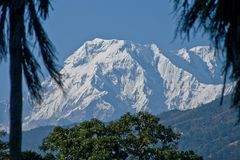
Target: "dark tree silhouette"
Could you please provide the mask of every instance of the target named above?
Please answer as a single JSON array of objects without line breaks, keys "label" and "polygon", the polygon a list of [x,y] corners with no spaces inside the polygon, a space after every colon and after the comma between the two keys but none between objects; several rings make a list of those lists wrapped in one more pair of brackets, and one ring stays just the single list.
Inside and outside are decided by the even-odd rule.
[{"label": "dark tree silhouette", "polygon": [[[233,99],[233,106],[238,108],[240,113],[240,8],[240,1],[238,0],[182,0],[174,0],[175,7],[175,11],[180,14],[179,22],[178,26],[176,30],[176,34],[186,35],[188,39],[192,30],[197,31],[201,29],[210,36],[211,41],[216,49],[217,53],[222,53],[226,55],[226,58],[224,70],[224,86],[222,94],[222,99],[225,87],[227,73],[231,71],[231,78],[236,82],[234,94]],[[239,115],[239,121],[240,119],[240,114]]]},{"label": "dark tree silhouette", "polygon": [[[44,30],[41,24],[41,19],[45,20],[48,15],[50,5],[50,0],[0,0],[0,60],[6,59],[7,54],[9,54],[10,60],[10,155],[12,160],[19,160],[21,155],[22,124],[22,75],[24,74],[25,79],[32,98],[36,103],[41,103],[42,99],[42,93],[39,75],[40,73],[40,67],[32,52],[34,50],[30,47],[30,43],[35,38],[38,45],[39,52],[43,59],[43,61],[50,75],[61,88],[62,86],[61,76],[58,71],[55,64],[56,57],[54,56],[55,49]],[[33,38],[30,41],[27,37]],[[5,36],[9,38],[8,40]]]},{"label": "dark tree silhouette", "polygon": [[3,137],[4,137],[6,133],[0,130],[0,159],[7,159],[8,157],[8,143],[3,141],[2,138]]},{"label": "dark tree silhouette", "polygon": [[43,160],[42,156],[36,152],[32,151],[25,151],[21,153],[21,159],[24,160]]}]

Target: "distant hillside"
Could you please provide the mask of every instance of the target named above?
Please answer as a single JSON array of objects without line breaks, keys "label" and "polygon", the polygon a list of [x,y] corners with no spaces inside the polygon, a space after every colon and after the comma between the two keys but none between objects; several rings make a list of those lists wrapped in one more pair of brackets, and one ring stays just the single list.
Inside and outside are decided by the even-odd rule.
[{"label": "distant hillside", "polygon": [[54,126],[44,126],[46,127],[41,127],[28,131],[23,132],[23,140],[22,144],[23,150],[30,150],[39,151],[38,146],[39,148],[39,146],[42,142],[45,137],[47,137],[48,134],[53,130]]},{"label": "distant hillside", "polygon": [[[240,125],[235,125],[237,121],[237,111],[229,108],[230,102],[230,97],[225,97],[223,106],[219,106],[219,100],[218,100],[195,109],[184,111],[178,111],[176,110],[163,113],[160,116],[162,123],[172,126],[176,130],[183,134],[181,137],[179,144],[180,149],[185,150],[193,150],[197,153],[201,155],[207,160],[239,160],[240,154]],[[24,150],[28,149],[37,150],[43,139],[45,137],[51,132],[54,127],[50,126],[51,127],[43,127],[24,132],[23,137],[23,148]]]},{"label": "distant hillside", "polygon": [[239,160],[240,154],[240,124],[236,124],[237,120],[237,111],[233,108],[229,108],[230,104],[230,96],[224,98],[224,103],[221,107],[219,104],[219,99],[213,102],[192,110],[182,111],[172,111],[166,112],[161,114],[160,117],[163,123],[170,126],[182,134],[179,145],[181,150],[187,150],[191,149],[205,158],[203,159],[224,160]]}]

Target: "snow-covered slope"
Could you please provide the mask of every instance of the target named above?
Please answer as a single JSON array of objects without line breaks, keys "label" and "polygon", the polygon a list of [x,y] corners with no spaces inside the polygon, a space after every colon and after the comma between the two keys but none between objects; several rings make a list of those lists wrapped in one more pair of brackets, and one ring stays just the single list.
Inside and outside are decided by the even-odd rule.
[{"label": "snow-covered slope", "polygon": [[[43,85],[45,89],[44,102],[41,106],[36,106],[24,119],[24,129],[30,129],[41,125],[60,124],[68,124],[92,118],[97,118],[106,121],[114,119],[127,112],[148,111],[157,114],[170,109],[178,109],[182,110],[194,108],[204,103],[208,103],[220,96],[222,87],[221,70],[221,66],[222,62],[221,58],[215,58],[213,50],[206,46],[201,46],[193,48],[189,50],[183,49],[173,52],[163,53],[155,44],[147,45],[142,45],[134,43],[130,41],[96,39],[88,41],[75,52],[65,60],[64,66],[61,72],[64,76],[65,95],[51,79],[44,81]],[[228,93],[232,88],[228,87]]]}]

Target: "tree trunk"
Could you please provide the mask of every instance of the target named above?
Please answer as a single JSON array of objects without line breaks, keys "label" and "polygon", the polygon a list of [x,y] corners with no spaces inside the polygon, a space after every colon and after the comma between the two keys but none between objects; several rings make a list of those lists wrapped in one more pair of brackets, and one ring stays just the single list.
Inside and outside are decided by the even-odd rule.
[{"label": "tree trunk", "polygon": [[9,45],[10,57],[10,156],[11,160],[20,160],[21,158],[21,150],[22,130],[22,47],[21,42],[22,44],[22,32],[24,28],[24,15],[24,9],[23,0],[12,0],[10,8],[10,41]]}]

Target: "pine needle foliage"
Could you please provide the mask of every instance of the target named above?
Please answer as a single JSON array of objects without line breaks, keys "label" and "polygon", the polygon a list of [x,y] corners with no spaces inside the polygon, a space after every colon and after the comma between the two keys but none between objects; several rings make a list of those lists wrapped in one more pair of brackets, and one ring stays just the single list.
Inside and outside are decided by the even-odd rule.
[{"label": "pine needle foliage", "polygon": [[[42,75],[40,66],[34,55],[33,50],[34,52],[34,46],[29,43],[35,37],[38,45],[39,50],[39,54],[42,58],[45,66],[51,76],[62,89],[63,85],[61,79],[61,75],[58,71],[58,68],[55,62],[57,59],[55,55],[56,50],[54,46],[48,37],[41,23],[41,20],[45,20],[48,17],[49,9],[51,6],[50,0],[25,0],[23,6],[22,6],[25,10],[25,22],[21,24],[18,34],[22,36],[21,37],[22,41],[17,43],[20,43],[22,56],[22,66],[27,85],[31,96],[34,101],[38,103],[42,103],[42,89],[41,85],[40,76]],[[9,33],[7,28],[8,24],[8,15],[10,10],[10,6],[12,2],[8,0],[0,0],[0,62],[5,59],[6,59],[9,52],[8,48],[9,44],[7,37],[9,37],[8,33]],[[28,24],[26,28],[25,24]]]},{"label": "pine needle foliage", "polygon": [[[225,58],[225,65],[223,70],[224,78],[224,85],[222,95],[222,99],[225,87],[226,79],[228,72],[231,74],[231,78],[235,83],[235,87],[232,105],[238,108],[240,113],[240,9],[240,1],[238,0],[181,0],[174,0],[174,9],[177,14],[179,14],[179,21],[178,26],[176,30],[176,35],[184,36],[185,38],[189,39],[191,31],[198,32],[196,31],[203,30],[208,36],[209,34],[210,39],[218,54],[220,53],[224,54]],[[240,114],[239,115],[239,121],[240,119]]]},{"label": "pine needle foliage", "polygon": [[44,64],[50,75],[55,81],[59,87],[63,89],[63,84],[61,80],[61,75],[58,71],[55,61],[58,59],[55,56],[55,48],[44,30],[41,22],[47,18],[50,6],[51,8],[50,0],[0,0],[0,62],[8,57],[10,60],[10,140],[9,144],[10,148],[10,158],[13,160],[21,160],[22,121],[22,115],[23,103],[22,96],[22,77],[24,74],[31,98],[35,102],[41,104],[43,91],[41,84],[41,69],[39,64],[34,55],[34,45],[32,45],[33,41],[35,40],[39,54],[42,58]]}]

